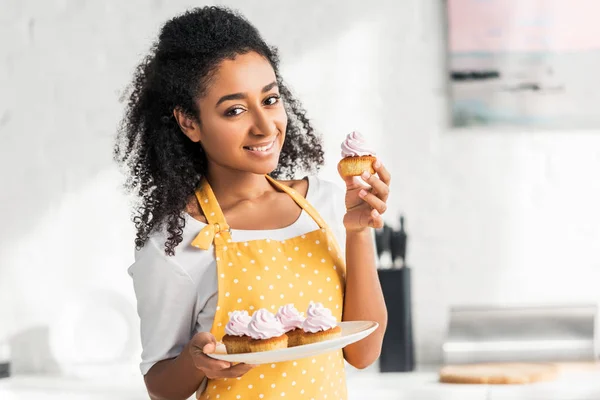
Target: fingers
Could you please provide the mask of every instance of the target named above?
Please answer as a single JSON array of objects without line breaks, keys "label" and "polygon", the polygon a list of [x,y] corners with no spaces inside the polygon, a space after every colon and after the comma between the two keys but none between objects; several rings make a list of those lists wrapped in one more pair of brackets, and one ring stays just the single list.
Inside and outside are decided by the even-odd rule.
[{"label": "fingers", "polygon": [[238,378],[242,376],[255,367],[254,365],[239,363],[229,368],[221,370],[203,370],[208,379]]},{"label": "fingers", "polygon": [[362,209],[357,209],[353,211],[347,213],[344,217],[344,226],[353,230],[365,228],[370,227],[378,229],[383,227],[384,223],[382,217],[376,209],[368,209],[364,208]]},{"label": "fingers", "polygon": [[[204,349],[206,345],[211,344],[213,345],[213,352],[215,347],[216,349],[216,340],[214,336],[209,332],[199,332],[194,335],[194,336],[192,340],[193,342],[193,346],[202,349]],[[207,350],[209,349],[211,348],[207,348]]]},{"label": "fingers", "polygon": [[231,364],[228,362],[214,359],[206,355],[214,352],[216,348],[216,341],[213,335],[208,332],[198,332],[192,339],[192,343],[190,347],[190,351],[196,368],[204,370],[206,369],[223,370],[231,367]]},{"label": "fingers", "polygon": [[381,181],[387,186],[389,187],[391,180],[391,175],[389,172],[378,159],[373,164],[373,168],[374,168]]},{"label": "fingers", "polygon": [[[375,170],[375,174],[371,174],[369,171],[365,171],[361,178],[375,188],[377,194],[382,193],[387,199],[387,195],[389,192],[389,186],[391,179],[391,175],[379,160],[375,160],[373,163],[373,169]],[[341,172],[341,164],[338,162],[337,169],[339,174],[344,181],[348,189],[352,188],[352,189],[363,186],[358,176],[344,176]],[[372,180],[368,179],[376,175],[379,177]],[[379,186],[376,189],[375,186]]]},{"label": "fingers", "polygon": [[200,353],[198,354],[194,354],[193,357],[194,363],[196,367],[206,373],[208,377],[209,372],[213,372],[213,373],[225,371],[231,367],[231,363],[225,361],[214,359],[209,356],[205,354]]},{"label": "fingers", "polygon": [[193,353],[193,360],[196,367],[205,373],[205,374],[209,379],[230,378],[236,378],[242,376],[250,370],[255,367],[254,365],[241,363],[234,365],[228,362],[211,358],[210,356],[201,352]]},{"label": "fingers", "polygon": [[[344,226],[350,230],[360,230],[369,227],[378,229],[384,226],[382,215],[388,210],[387,202],[390,192],[389,185],[391,180],[391,176],[389,172],[378,159],[373,162],[374,175],[366,171],[359,177],[345,177],[341,175],[340,165],[338,163],[338,171],[344,180],[347,188],[346,201],[346,214],[344,218]],[[370,187],[365,187],[366,183]]]},{"label": "fingers", "polygon": [[377,210],[379,215],[384,214],[387,209],[387,205],[385,201],[380,198],[372,193],[371,193],[364,189],[361,189],[359,193],[359,197],[369,204],[374,210]]},{"label": "fingers", "polygon": [[225,378],[236,378],[242,376],[248,372],[256,366],[248,364],[243,363],[239,363],[226,370],[220,371],[221,375],[220,377]]},{"label": "fingers", "polygon": [[389,187],[381,178],[376,175],[372,175],[368,172],[365,171],[361,176],[362,179],[371,186],[378,197],[385,202],[389,195]]},{"label": "fingers", "polygon": [[373,228],[378,229],[383,228],[384,224],[384,222],[381,216],[376,209],[373,209],[370,214],[369,222],[369,226]]},{"label": "fingers", "polygon": [[202,371],[209,379],[230,378],[236,378],[242,376],[256,366],[247,364],[242,363],[234,365],[228,362],[212,358],[210,355],[215,352],[217,343],[213,335],[208,332],[198,332],[192,339],[192,343],[190,347],[190,351],[195,366]]}]

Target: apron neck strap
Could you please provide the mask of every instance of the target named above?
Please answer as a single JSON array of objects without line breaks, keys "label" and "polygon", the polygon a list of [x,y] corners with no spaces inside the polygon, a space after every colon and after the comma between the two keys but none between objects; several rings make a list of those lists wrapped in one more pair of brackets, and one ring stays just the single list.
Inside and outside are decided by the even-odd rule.
[{"label": "apron neck strap", "polygon": [[[231,242],[231,237],[230,228],[226,221],[222,210],[210,185],[204,176],[200,185],[195,194],[199,204],[207,221],[207,226],[203,228],[192,242],[192,246],[207,250],[213,242],[217,240],[225,242]],[[332,234],[327,224],[314,207],[301,195],[297,191],[265,174],[267,180],[277,188],[290,196],[317,224],[320,228]]]},{"label": "apron neck strap", "polygon": [[211,187],[205,177],[203,177],[199,187],[195,192],[196,197],[206,219],[207,224],[200,232],[192,242],[192,246],[207,250],[213,242],[219,239],[223,239],[223,242],[231,242],[230,228],[226,221],[223,213]]},{"label": "apron neck strap", "polygon": [[335,256],[345,269],[344,259],[342,257],[342,250],[333,236],[333,233],[325,221],[314,207],[301,195],[295,190],[284,184],[279,182],[267,175],[267,179],[275,186],[292,197],[292,198],[301,208],[307,212],[324,232],[326,232],[329,241],[335,252]]},{"label": "apron neck strap", "polygon": [[288,194],[298,205],[309,214],[321,229],[328,229],[327,224],[314,207],[301,195],[297,191],[267,175],[266,174],[267,179],[276,187],[282,191]]},{"label": "apron neck strap", "polygon": [[208,224],[214,224],[227,225],[223,212],[210,185],[204,176],[200,185],[195,194]]}]

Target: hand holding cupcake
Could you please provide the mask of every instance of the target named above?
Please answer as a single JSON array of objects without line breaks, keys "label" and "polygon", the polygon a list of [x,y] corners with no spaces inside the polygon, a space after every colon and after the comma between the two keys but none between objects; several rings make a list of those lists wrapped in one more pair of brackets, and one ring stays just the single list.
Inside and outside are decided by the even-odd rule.
[{"label": "hand holding cupcake", "polygon": [[[375,156],[375,152],[367,143],[363,136],[356,132],[351,132],[342,143],[342,159],[338,164],[338,170],[346,185],[345,203],[347,212],[344,218],[344,225],[348,233],[366,232],[368,228],[383,228],[382,214],[386,211],[391,177],[389,172]],[[362,179],[357,179],[358,175]]]}]

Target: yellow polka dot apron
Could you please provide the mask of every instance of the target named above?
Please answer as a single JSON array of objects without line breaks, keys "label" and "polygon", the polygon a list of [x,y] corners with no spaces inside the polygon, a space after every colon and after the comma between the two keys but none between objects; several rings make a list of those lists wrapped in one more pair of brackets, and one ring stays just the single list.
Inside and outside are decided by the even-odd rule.
[{"label": "yellow polka dot apron", "polygon": [[[196,192],[197,197],[208,223],[191,244],[202,249],[208,249],[213,241],[218,275],[218,302],[211,332],[219,342],[224,335],[224,329],[229,319],[228,313],[235,310],[247,310],[250,315],[256,310],[264,308],[275,314],[281,306],[292,302],[300,312],[305,312],[311,301],[320,302],[332,311],[334,317],[341,323],[344,291],[345,266],[337,243],[330,229],[314,208],[299,194],[291,188],[267,176],[273,186],[290,195],[296,203],[312,217],[320,228],[303,235],[280,241],[267,239],[244,242],[233,242],[222,211],[208,182],[204,179]],[[202,399],[238,400],[245,399],[347,399],[343,353],[341,349],[327,354],[286,362],[259,365],[240,378],[209,380],[205,390],[197,396]]]}]

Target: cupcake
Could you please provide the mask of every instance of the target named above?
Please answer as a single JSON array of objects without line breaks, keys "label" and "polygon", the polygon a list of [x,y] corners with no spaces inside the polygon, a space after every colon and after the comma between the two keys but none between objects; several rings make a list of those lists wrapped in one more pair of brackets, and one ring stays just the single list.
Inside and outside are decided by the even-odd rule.
[{"label": "cupcake", "polygon": [[308,344],[322,341],[341,336],[341,328],[337,325],[336,320],[329,309],[325,308],[321,303],[311,303],[308,308],[307,312],[307,316],[302,325],[303,333],[300,337],[300,344]]},{"label": "cupcake", "polygon": [[283,326],[288,338],[288,347],[293,347],[301,344],[300,339],[303,333],[302,326],[305,319],[301,314],[294,306],[293,304],[287,304],[287,305],[280,307],[278,313],[276,314],[276,318]]},{"label": "cupcake", "polygon": [[376,160],[375,153],[367,144],[365,140],[360,133],[355,131],[349,134],[348,134],[341,146],[342,152],[341,151],[342,159],[338,164],[341,175],[345,177],[360,176],[365,170],[372,174],[376,171],[373,168],[373,162]]},{"label": "cupcake", "polygon": [[287,348],[287,337],[283,326],[275,317],[272,313],[265,309],[259,309],[254,313],[248,326],[248,332],[251,338],[249,342],[249,348],[250,352],[257,352],[268,351],[278,349]]},{"label": "cupcake", "polygon": [[251,320],[251,318],[247,311],[233,311],[230,316],[230,318],[225,328],[225,336],[223,336],[222,341],[226,348],[227,354],[237,354],[250,352],[249,343],[251,339],[248,332],[248,326]]}]

